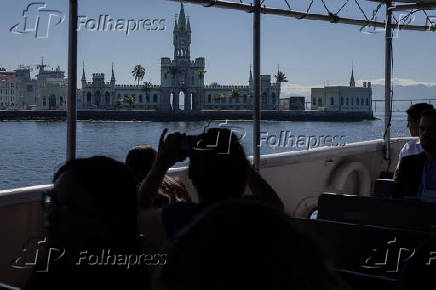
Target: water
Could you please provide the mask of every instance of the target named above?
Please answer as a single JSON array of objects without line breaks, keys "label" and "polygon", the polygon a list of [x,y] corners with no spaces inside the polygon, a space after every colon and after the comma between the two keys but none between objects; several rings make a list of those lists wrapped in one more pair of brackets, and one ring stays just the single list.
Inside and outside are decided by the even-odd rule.
[{"label": "water", "polygon": [[[66,143],[66,122],[26,121],[12,121],[10,122],[0,122],[0,190],[26,186],[50,183],[52,175],[63,163],[65,159]],[[163,128],[169,128],[170,132],[179,131],[191,134],[201,133],[209,122],[108,122],[82,121],[77,123],[77,153],[79,157],[86,157],[96,155],[106,155],[123,162],[130,147],[140,144],[150,144],[157,148],[158,139]],[[336,143],[349,143],[367,140],[381,139],[384,132],[383,114],[375,114],[380,120],[354,122],[279,122],[265,121],[261,123],[262,140],[261,154],[265,154],[298,150],[306,150],[308,141],[313,145],[319,146],[326,142],[331,145],[335,142],[325,139],[325,136],[337,136]],[[242,142],[248,154],[252,155],[252,121],[229,121],[229,126],[240,134],[245,131],[246,135]],[[395,137],[410,136],[406,125],[406,113],[393,113],[391,136]],[[277,146],[281,131],[283,137],[286,130],[288,135],[294,135],[285,147],[282,142]],[[296,144],[298,136],[304,136],[305,143],[300,142]],[[214,122],[210,125],[218,126],[219,122]],[[313,138],[308,140],[309,136],[317,136]]]}]

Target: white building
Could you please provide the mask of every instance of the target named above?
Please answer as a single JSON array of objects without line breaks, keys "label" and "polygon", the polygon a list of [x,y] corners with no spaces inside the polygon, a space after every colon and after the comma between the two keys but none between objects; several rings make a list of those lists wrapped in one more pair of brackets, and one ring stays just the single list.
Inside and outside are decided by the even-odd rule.
[{"label": "white building", "polygon": [[22,109],[24,104],[23,103],[23,97],[20,91],[20,82],[14,78],[9,76],[0,75],[0,110],[13,110]]},{"label": "white building", "polygon": [[353,70],[352,73],[349,86],[329,86],[322,88],[311,88],[311,106],[312,110],[336,111],[349,112],[361,112],[372,111],[372,93],[371,82],[363,82],[363,87],[355,87],[354,72]]}]

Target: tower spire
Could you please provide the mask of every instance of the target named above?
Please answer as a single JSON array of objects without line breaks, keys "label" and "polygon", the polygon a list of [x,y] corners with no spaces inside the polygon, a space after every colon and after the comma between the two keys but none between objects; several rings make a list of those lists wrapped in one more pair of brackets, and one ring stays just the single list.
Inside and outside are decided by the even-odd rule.
[{"label": "tower spire", "polygon": [[350,87],[355,87],[354,71],[354,63],[352,63],[352,72],[350,80]]},{"label": "tower spire", "polygon": [[83,61],[83,66],[82,79],[81,78],[82,82],[86,82],[85,67],[85,65]]},{"label": "tower spire", "polygon": [[190,32],[191,32],[191,30],[190,19],[188,15],[187,22],[187,31]]},{"label": "tower spire", "polygon": [[252,69],[251,63],[250,65],[250,73],[249,82],[253,82]]},{"label": "tower spire", "polygon": [[114,63],[112,61],[112,70],[111,83],[115,83],[114,67]]},{"label": "tower spire", "polygon": [[178,27],[180,30],[184,30],[186,27],[186,17],[185,15],[183,2],[181,2],[181,6],[178,22]]}]

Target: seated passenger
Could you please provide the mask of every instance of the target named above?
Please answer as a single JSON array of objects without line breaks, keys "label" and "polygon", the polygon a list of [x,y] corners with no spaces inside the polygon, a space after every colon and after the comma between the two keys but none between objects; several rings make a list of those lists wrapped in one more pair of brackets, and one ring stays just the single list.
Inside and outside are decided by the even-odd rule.
[{"label": "seated passenger", "polygon": [[[137,216],[137,200],[135,180],[124,164],[106,157],[98,156],[93,158],[79,159],[68,162],[56,172],[53,179],[54,187],[45,198],[44,205],[46,220],[47,249],[55,249],[56,257],[47,256],[37,267],[25,289],[107,289],[111,288],[124,289],[149,288],[149,268],[143,265],[139,266],[132,265],[128,268],[123,259],[128,255],[138,255],[148,249],[141,249],[138,237]],[[122,255],[122,259],[118,260],[118,255]]]},{"label": "seated passenger", "polygon": [[[157,154],[156,150],[151,145],[138,145],[129,150],[125,163],[134,176],[139,187],[140,184],[145,178],[149,172],[156,158]],[[182,180],[178,178],[165,175],[161,185],[158,190],[157,194],[152,202],[151,207],[158,208],[177,201],[191,201],[191,198]]]},{"label": "seated passenger", "polygon": [[[205,208],[217,202],[230,198],[238,198],[242,196],[247,182],[255,196],[260,200],[282,209],[283,205],[276,193],[259,174],[252,169],[246,157],[243,149],[237,138],[230,130],[222,128],[214,128],[198,136],[188,136],[179,133],[171,134],[164,140],[167,129],[165,129],[161,136],[158,155],[151,171],[139,190],[140,205],[142,209],[139,214],[140,232],[150,241],[161,244],[171,238],[182,228],[191,221],[193,217]],[[150,205],[167,170],[178,161],[182,161],[188,156],[190,157],[189,176],[198,193],[199,203],[187,202],[175,203],[160,209],[150,210]]]},{"label": "seated passenger", "polygon": [[[407,115],[407,126],[412,137],[419,137],[419,125],[420,117],[421,113],[425,110],[434,108],[433,105],[425,103],[419,103],[410,106],[408,110],[406,111]],[[402,158],[406,156],[419,154],[423,152],[423,149],[418,138],[409,141],[404,145],[399,154],[399,157],[394,178],[396,177],[399,166]]]},{"label": "seated passenger", "polygon": [[436,202],[436,109],[431,109],[422,112],[419,125],[419,129],[420,143],[424,150],[424,152],[420,154],[403,157],[399,168],[397,181],[398,183],[398,198],[414,198],[429,202]]},{"label": "seated passenger", "polygon": [[170,290],[237,289],[266,289],[270,290],[289,289],[324,290],[345,289],[313,240],[293,227],[289,221],[289,217],[282,212],[253,201],[240,200],[226,201],[211,207],[199,216],[169,243],[167,261],[165,265],[156,269],[153,278],[153,289],[160,290]]}]

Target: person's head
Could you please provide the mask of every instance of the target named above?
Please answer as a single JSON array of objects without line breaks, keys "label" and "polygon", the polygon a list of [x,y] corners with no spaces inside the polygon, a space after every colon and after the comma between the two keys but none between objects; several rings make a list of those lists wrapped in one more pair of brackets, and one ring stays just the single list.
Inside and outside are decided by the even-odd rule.
[{"label": "person's head", "polygon": [[225,199],[231,197],[240,197],[244,192],[249,164],[240,141],[236,135],[228,129],[224,128],[212,128],[205,133],[200,135],[193,151],[190,157],[189,176],[198,192],[200,201],[205,202],[213,202]]},{"label": "person's head", "polygon": [[432,108],[434,109],[429,109],[422,112],[419,124],[419,130],[420,142],[425,151],[436,152],[436,109]]},{"label": "person's head", "polygon": [[165,174],[161,185],[158,189],[158,191],[153,201],[153,208],[161,208],[169,204],[176,202],[191,201],[191,198],[182,180],[176,177],[172,177]]},{"label": "person's head", "polygon": [[157,155],[157,151],[153,147],[149,145],[138,145],[129,150],[126,158],[125,163],[136,179],[137,183],[140,183],[147,175],[151,168],[153,163],[155,160]]},{"label": "person's head", "polygon": [[425,110],[434,108],[433,105],[426,103],[419,103],[417,104],[411,105],[407,111],[406,110],[407,116],[407,126],[409,129],[410,133],[412,137],[418,137],[419,135],[419,125],[421,113]]},{"label": "person's head", "polygon": [[[164,290],[237,289],[298,289],[317,290],[334,289],[337,283],[336,277],[328,266],[321,252],[313,240],[296,229],[291,224],[288,216],[281,212],[267,206],[250,201],[238,200],[229,200],[212,207],[195,219],[192,224],[187,227],[178,234],[168,247],[167,263],[156,271],[153,283],[154,289]],[[339,287],[335,289],[345,289]]]},{"label": "person's head", "polygon": [[66,163],[55,173],[53,179],[54,187],[48,196],[45,201],[47,216],[48,233],[49,241],[64,248],[78,249],[111,246],[118,246],[127,245],[135,240],[137,235],[137,209],[136,186],[134,179],[125,165],[110,158],[101,156],[91,157],[92,158],[77,159]]}]

